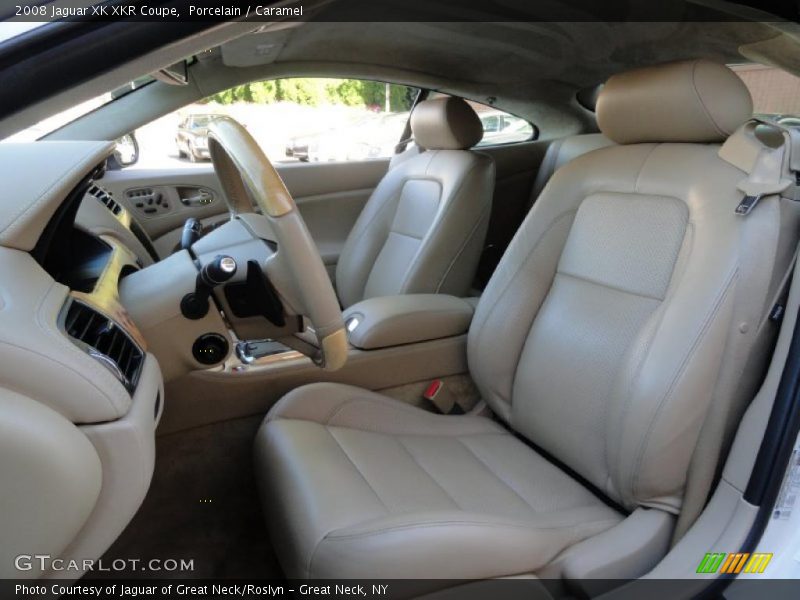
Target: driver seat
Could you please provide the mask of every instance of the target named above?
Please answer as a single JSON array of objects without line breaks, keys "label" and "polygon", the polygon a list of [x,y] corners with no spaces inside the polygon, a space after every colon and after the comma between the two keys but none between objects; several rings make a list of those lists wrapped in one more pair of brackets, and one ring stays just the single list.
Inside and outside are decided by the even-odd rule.
[{"label": "driver seat", "polygon": [[[767,195],[746,218],[733,213],[743,197],[736,184],[748,175],[719,156],[720,143],[752,115],[751,97],[738,77],[722,65],[700,59],[646,68],[611,77],[599,98],[597,118],[602,132],[620,145],[591,151],[554,174],[510,245],[481,298],[468,335],[469,371],[496,418],[436,415],[363,389],[334,383],[308,384],[289,393],[271,409],[255,440],[257,476],[276,552],[288,578],[484,578],[553,572],[553,564],[613,530],[626,533],[591,547],[595,561],[625,556],[649,555],[650,564],[615,572],[615,577],[638,577],[665,553],[676,516],[681,509],[689,464],[710,404],[732,402],[740,387],[743,367],[755,344],[757,326],[771,306],[770,284],[780,269],[781,198]],[[637,527],[642,514],[656,515],[657,527]]]}]

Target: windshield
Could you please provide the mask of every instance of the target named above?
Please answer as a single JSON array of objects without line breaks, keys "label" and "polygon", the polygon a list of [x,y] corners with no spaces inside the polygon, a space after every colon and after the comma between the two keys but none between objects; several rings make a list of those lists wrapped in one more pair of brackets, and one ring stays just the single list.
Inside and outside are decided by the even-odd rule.
[{"label": "windshield", "polygon": [[[45,25],[45,22],[28,22],[4,21],[0,23],[0,44],[15,37],[38,27]],[[0,14],[0,18],[2,18],[2,14]]]}]

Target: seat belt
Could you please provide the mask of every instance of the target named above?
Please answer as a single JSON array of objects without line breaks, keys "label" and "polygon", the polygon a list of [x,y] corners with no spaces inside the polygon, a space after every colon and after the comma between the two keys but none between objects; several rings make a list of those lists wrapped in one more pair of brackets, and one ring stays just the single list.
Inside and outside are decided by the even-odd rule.
[{"label": "seat belt", "polygon": [[[735,428],[729,432],[723,423],[736,408],[732,403],[724,413],[713,413],[709,409],[709,415],[714,414],[717,419],[707,418],[701,429],[699,440],[694,452],[687,477],[683,504],[674,529],[671,546],[677,543],[700,515],[710,498],[714,482],[718,481],[724,464],[722,459],[728,455]],[[757,369],[761,382],[768,366],[766,354],[777,338],[800,248],[798,244],[788,266],[761,322],[742,372],[750,373]],[[703,460],[702,453],[716,453],[713,475],[702,468]],[[707,440],[707,436],[714,436],[714,430],[721,427],[722,431],[717,434],[718,439],[711,441],[712,446],[704,445],[702,440]],[[735,412],[743,413],[748,403],[746,400],[745,405]],[[764,361],[765,365],[759,365],[758,361]]]},{"label": "seat belt", "polygon": [[[800,153],[800,132],[765,119],[754,119],[744,127],[750,126],[750,134],[754,136],[755,128],[761,124],[778,129],[784,137],[784,143],[774,148],[765,145],[761,146],[749,171],[748,177],[740,181],[736,187],[746,195],[735,209],[736,215],[747,216],[764,196],[779,194],[789,188],[796,181],[784,175],[787,171],[794,174],[796,179],[800,165],[792,165],[792,156]],[[799,146],[793,149],[794,143]],[[797,153],[791,150],[797,149]]]},{"label": "seat belt", "polygon": [[[742,135],[743,139],[729,139],[720,150],[720,157],[749,174],[736,186],[745,196],[735,210],[736,215],[747,217],[764,197],[782,193],[795,183],[800,167],[797,163],[800,156],[800,133],[771,122],[759,119],[746,123],[734,136]],[[712,490],[712,484],[717,481],[736,428],[736,424],[753,397],[733,397],[727,406],[710,406],[690,463],[683,503],[673,535],[672,546],[685,534],[705,507]],[[769,350],[777,336],[799,250],[797,232],[792,232],[794,251],[784,268],[784,272],[771,295],[765,299],[764,312],[757,322],[757,328],[748,353],[743,359],[741,373],[759,378],[758,381],[739,378],[740,384],[756,392],[768,363]],[[762,124],[779,129],[784,138],[784,143],[776,147],[767,147],[754,136],[755,128]],[[757,264],[751,264],[749,269],[758,268]],[[777,243],[780,251],[780,238]]]}]

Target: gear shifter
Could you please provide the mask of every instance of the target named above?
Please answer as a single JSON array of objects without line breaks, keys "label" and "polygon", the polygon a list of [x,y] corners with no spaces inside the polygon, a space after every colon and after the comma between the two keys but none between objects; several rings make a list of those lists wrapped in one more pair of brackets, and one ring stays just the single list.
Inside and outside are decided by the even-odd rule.
[{"label": "gear shifter", "polygon": [[235,274],[237,270],[237,263],[232,257],[225,255],[217,255],[215,259],[202,267],[197,277],[195,285],[195,291],[185,295],[182,299],[180,307],[182,313],[186,318],[194,320],[201,319],[208,313],[210,295],[215,287],[230,280]]}]

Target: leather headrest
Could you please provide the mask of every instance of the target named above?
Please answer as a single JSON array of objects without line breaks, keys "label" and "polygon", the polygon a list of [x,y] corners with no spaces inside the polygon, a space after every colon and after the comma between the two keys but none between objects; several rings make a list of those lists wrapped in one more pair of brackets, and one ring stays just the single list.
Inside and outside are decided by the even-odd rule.
[{"label": "leather headrest", "polygon": [[666,64],[634,70],[614,75],[607,82],[599,95],[596,112],[599,128],[608,137],[620,144],[651,142],[718,142],[724,140],[752,115],[752,100],[748,89],[739,77],[724,65],[703,59]]},{"label": "leather headrest", "polygon": [[420,102],[414,109],[411,116],[411,127],[415,141],[418,146],[431,150],[446,149],[467,149],[478,143],[483,138],[483,128],[480,120],[474,110],[462,99],[455,97],[444,97]]}]

